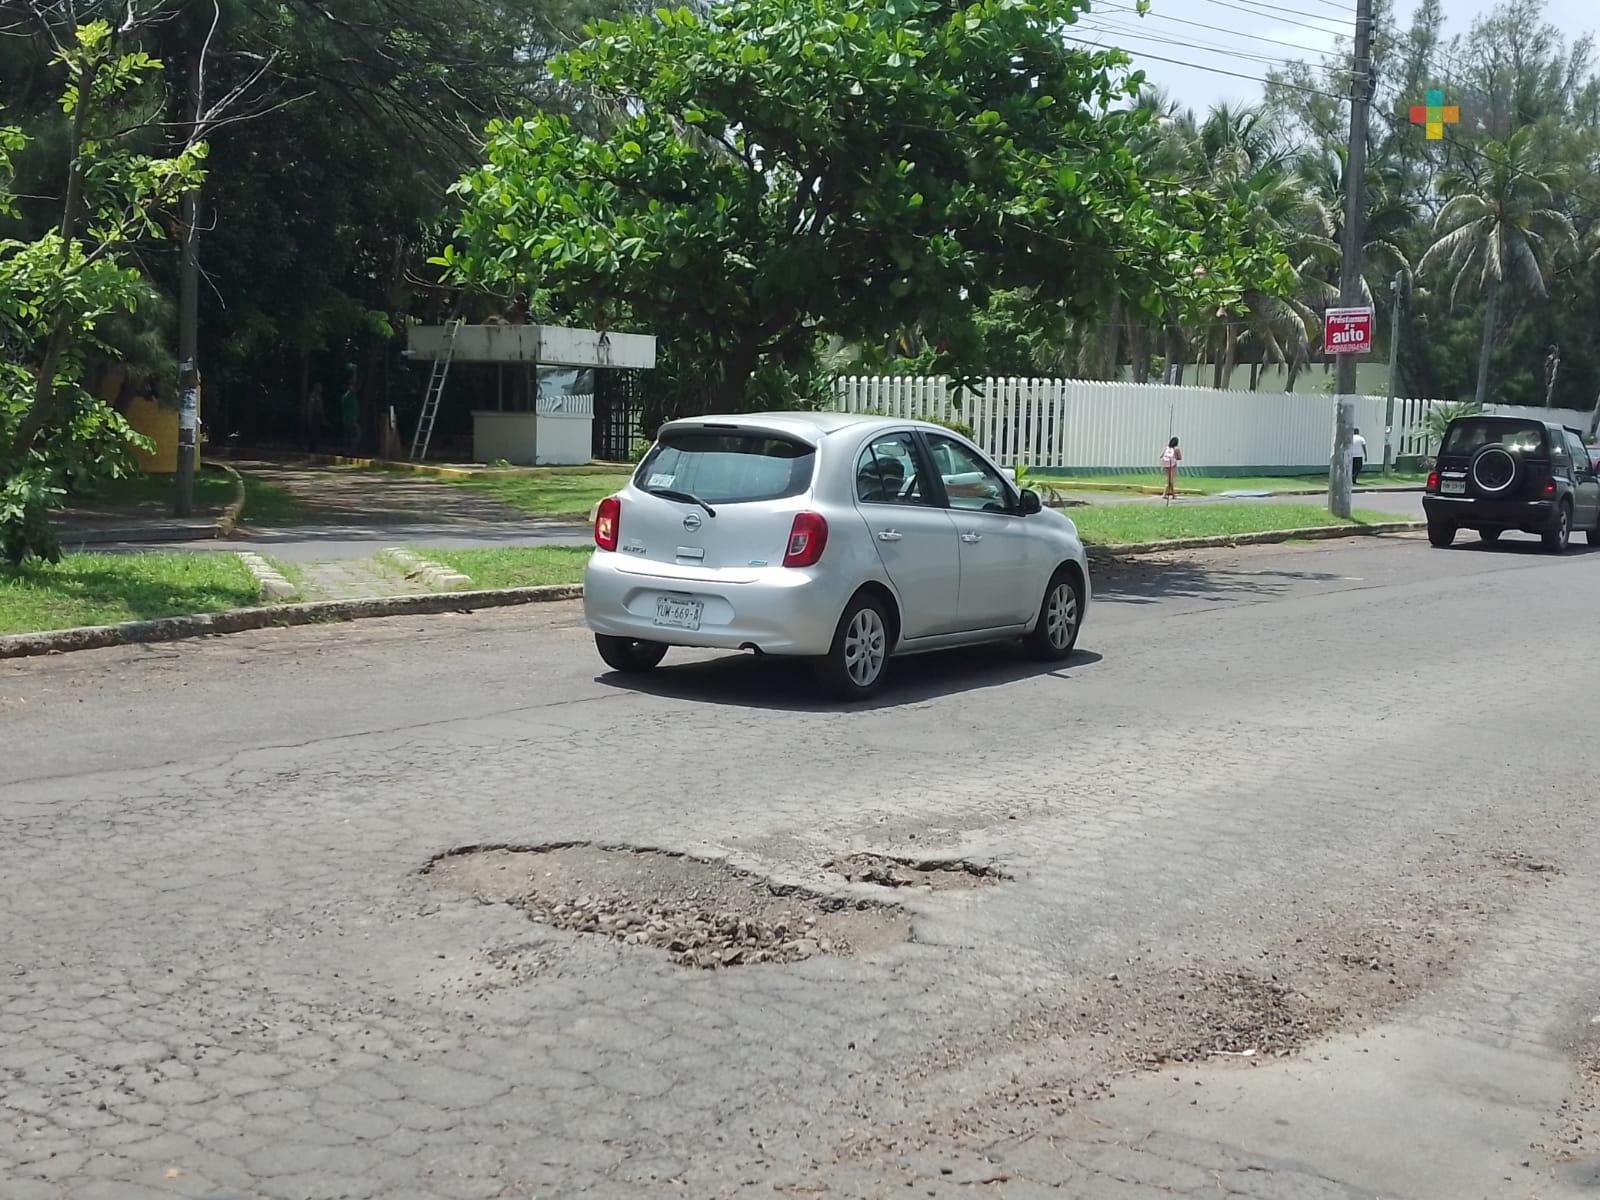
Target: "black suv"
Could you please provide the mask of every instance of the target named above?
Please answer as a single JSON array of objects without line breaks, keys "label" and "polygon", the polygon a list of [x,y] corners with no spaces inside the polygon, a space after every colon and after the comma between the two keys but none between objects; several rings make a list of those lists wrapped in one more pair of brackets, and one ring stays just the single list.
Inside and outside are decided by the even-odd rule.
[{"label": "black suv", "polygon": [[1461,528],[1475,529],[1484,541],[1493,542],[1506,530],[1518,530],[1540,536],[1547,551],[1564,552],[1574,528],[1586,531],[1590,545],[1600,545],[1600,482],[1580,433],[1558,424],[1510,416],[1474,415],[1453,419],[1444,435],[1434,471],[1429,476],[1423,500],[1431,545],[1448,548]]}]

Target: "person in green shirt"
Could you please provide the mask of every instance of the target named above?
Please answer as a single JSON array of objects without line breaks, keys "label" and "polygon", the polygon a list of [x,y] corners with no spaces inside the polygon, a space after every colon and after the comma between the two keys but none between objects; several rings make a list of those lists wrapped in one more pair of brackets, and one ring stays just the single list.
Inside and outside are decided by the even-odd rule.
[{"label": "person in green shirt", "polygon": [[354,456],[358,447],[360,432],[360,403],[356,385],[356,377],[352,374],[345,390],[340,398],[340,410],[343,427],[346,455]]}]

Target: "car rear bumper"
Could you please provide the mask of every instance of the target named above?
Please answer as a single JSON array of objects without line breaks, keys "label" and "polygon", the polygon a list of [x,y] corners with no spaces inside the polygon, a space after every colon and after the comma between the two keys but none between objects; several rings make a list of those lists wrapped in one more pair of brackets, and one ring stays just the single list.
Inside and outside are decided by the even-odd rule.
[{"label": "car rear bumper", "polygon": [[1429,521],[1448,524],[1463,528],[1485,530],[1520,530],[1530,532],[1540,532],[1554,525],[1557,500],[1487,500],[1471,497],[1460,497],[1426,494],[1423,498],[1424,510]]},{"label": "car rear bumper", "polygon": [[[675,646],[733,650],[753,648],[772,655],[814,656],[824,654],[831,646],[838,619],[847,600],[827,574],[806,569],[766,568],[719,572],[714,569],[677,570],[663,563],[656,572],[651,564],[603,551],[593,554],[585,571],[584,608],[587,625],[596,634],[666,643]],[[700,627],[696,630],[658,626],[657,601],[664,597],[701,602]]]}]

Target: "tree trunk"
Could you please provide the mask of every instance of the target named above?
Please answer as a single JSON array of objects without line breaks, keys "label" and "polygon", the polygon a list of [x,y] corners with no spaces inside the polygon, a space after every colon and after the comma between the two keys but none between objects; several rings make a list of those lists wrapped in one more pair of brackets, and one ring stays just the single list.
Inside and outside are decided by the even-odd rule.
[{"label": "tree trunk", "polygon": [[1253,392],[1257,391],[1259,383],[1261,371],[1261,363],[1253,360],[1250,364],[1250,375],[1249,390]]},{"label": "tree trunk", "polygon": [[1132,382],[1142,384],[1147,383],[1149,378],[1149,327],[1143,322],[1137,322],[1129,329],[1130,357],[1130,375]]},{"label": "tree trunk", "polygon": [[719,413],[736,412],[748,407],[748,384],[761,360],[762,343],[758,335],[746,335],[722,361],[720,377],[706,396],[708,411]]},{"label": "tree trunk", "polygon": [[1486,403],[1490,359],[1492,351],[1499,282],[1491,279],[1487,285],[1484,318],[1475,396],[1476,403],[1481,407]]},{"label": "tree trunk", "polygon": [[1182,385],[1186,367],[1187,349],[1186,341],[1180,328],[1175,325],[1168,325],[1165,337],[1167,362],[1164,382]]}]

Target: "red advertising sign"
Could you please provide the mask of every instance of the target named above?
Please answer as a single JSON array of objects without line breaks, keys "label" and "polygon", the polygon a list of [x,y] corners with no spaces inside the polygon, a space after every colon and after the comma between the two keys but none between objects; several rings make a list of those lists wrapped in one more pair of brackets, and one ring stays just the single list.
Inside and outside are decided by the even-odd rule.
[{"label": "red advertising sign", "polygon": [[1324,350],[1330,354],[1363,354],[1371,352],[1373,331],[1373,309],[1364,307],[1360,308],[1329,308],[1325,313]]}]

